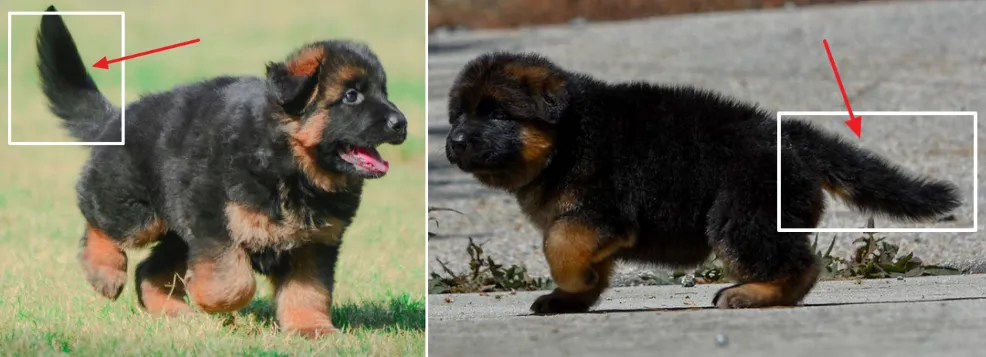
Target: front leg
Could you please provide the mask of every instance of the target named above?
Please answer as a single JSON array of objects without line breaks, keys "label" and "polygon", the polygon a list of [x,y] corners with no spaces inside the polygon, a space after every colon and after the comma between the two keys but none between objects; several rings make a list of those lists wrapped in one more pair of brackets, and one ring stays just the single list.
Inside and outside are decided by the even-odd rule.
[{"label": "front leg", "polygon": [[280,327],[283,331],[296,333],[309,338],[315,338],[331,334],[337,331],[331,320],[330,307],[334,281],[334,270],[338,255],[338,246],[320,243],[310,243],[292,250],[285,269],[272,273],[271,280],[275,287],[276,314]]},{"label": "front leg", "polygon": [[595,285],[588,290],[577,292],[568,292],[559,287],[550,293],[539,297],[530,308],[536,314],[574,313],[587,311],[597,302],[602,293],[608,286],[613,266],[613,260],[610,258],[603,261],[593,264],[589,267],[598,278]]},{"label": "front leg", "polygon": [[539,314],[558,313],[585,312],[598,301],[601,294],[608,286],[614,263],[612,255],[622,248],[632,246],[635,242],[635,234],[613,234],[593,224],[570,218],[563,218],[553,223],[545,235],[544,252],[553,279],[557,287],[552,293],[539,297],[531,307],[532,311]]},{"label": "front leg", "polygon": [[228,244],[211,241],[204,245],[201,241],[192,241],[200,244],[189,244],[189,252],[188,271],[185,281],[189,294],[196,306],[208,313],[229,312],[238,310],[248,305],[255,293],[256,284],[253,270],[248,253],[240,245]]}]

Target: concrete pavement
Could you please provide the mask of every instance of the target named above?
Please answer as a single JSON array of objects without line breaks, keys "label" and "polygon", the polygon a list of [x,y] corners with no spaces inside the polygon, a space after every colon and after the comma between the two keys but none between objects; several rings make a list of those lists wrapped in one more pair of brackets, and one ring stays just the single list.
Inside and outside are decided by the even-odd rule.
[{"label": "concrete pavement", "polygon": [[806,299],[803,307],[739,310],[719,310],[711,307],[711,299],[717,290],[728,285],[660,286],[617,288],[604,293],[604,300],[591,313],[532,317],[527,309],[536,297],[546,292],[497,293],[484,296],[469,294],[429,296],[429,356],[440,356],[783,356],[982,356],[986,351],[986,274],[957,276],[855,281],[823,281]]}]

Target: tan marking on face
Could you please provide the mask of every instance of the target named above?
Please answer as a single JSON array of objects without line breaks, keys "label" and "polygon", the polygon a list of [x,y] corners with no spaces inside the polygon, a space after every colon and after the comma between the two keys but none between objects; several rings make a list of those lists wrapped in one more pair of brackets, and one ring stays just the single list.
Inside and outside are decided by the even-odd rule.
[{"label": "tan marking on face", "polygon": [[530,125],[525,125],[521,128],[520,137],[523,147],[521,153],[526,166],[533,170],[541,170],[546,162],[549,155],[554,147],[554,135],[548,132]]},{"label": "tan marking on face", "polygon": [[329,78],[323,98],[326,102],[335,102],[340,98],[346,89],[346,84],[349,82],[366,74],[366,70],[359,66],[348,64],[342,66]]},{"label": "tan marking on face", "polygon": [[289,61],[286,65],[288,73],[294,76],[301,76],[306,77],[312,75],[320,65],[325,56],[324,49],[320,47],[310,47],[302,50],[295,56],[289,60]]},{"label": "tan marking on face", "polygon": [[366,74],[366,71],[363,67],[355,65],[342,65],[336,73],[335,77],[338,82],[344,82],[353,80],[357,78]]},{"label": "tan marking on face", "polygon": [[333,217],[316,227],[311,227],[297,213],[282,208],[284,219],[280,221],[274,221],[266,214],[257,211],[238,203],[232,202],[226,205],[227,227],[234,241],[251,251],[259,251],[265,248],[274,247],[285,249],[297,246],[309,242],[317,242],[327,244],[335,244],[339,242],[341,233],[345,225],[343,221]]},{"label": "tan marking on face", "polygon": [[473,96],[468,108],[468,112],[475,113],[478,111],[480,103],[484,100],[491,100],[497,103],[502,103],[511,99],[506,91],[502,88],[498,86],[484,86],[482,92]]},{"label": "tan marking on face", "polygon": [[522,144],[520,160],[516,166],[505,172],[489,173],[473,173],[474,177],[485,185],[514,192],[518,189],[528,184],[540,175],[554,149],[554,134],[539,128],[531,124],[523,124],[519,134]]},{"label": "tan marking on face", "polygon": [[278,322],[282,330],[302,335],[311,338],[334,333],[336,330],[332,324],[330,311],[331,299],[331,293],[323,282],[327,277],[320,277],[317,267],[317,259],[311,247],[306,245],[293,251],[290,274],[282,279],[272,279],[275,289],[276,311]]},{"label": "tan marking on face", "polygon": [[247,306],[254,296],[256,289],[256,283],[252,266],[247,252],[242,248],[235,246],[229,248],[225,253],[215,258],[200,257],[192,260],[186,279],[189,294],[195,305],[204,311],[210,313],[235,311]]},{"label": "tan marking on face", "polygon": [[548,93],[554,93],[562,89],[565,83],[563,79],[553,74],[549,68],[515,63],[511,63],[504,66],[504,70],[508,75],[520,80],[526,84],[528,88],[538,95],[542,95]]},{"label": "tan marking on face", "polygon": [[295,143],[305,149],[311,149],[318,145],[321,142],[323,134],[329,123],[329,117],[328,112],[323,111],[313,115],[309,118],[301,125],[294,132],[290,133],[294,142]]},{"label": "tan marking on face", "polygon": [[504,70],[507,74],[516,78],[522,78],[532,80],[546,80],[550,75],[550,71],[547,67],[529,65],[517,63],[509,63],[504,66]]},{"label": "tan marking on face", "polygon": [[315,114],[302,124],[298,121],[289,118],[281,120],[283,130],[287,132],[290,147],[299,169],[313,185],[326,192],[333,192],[344,189],[347,184],[346,174],[327,172],[317,165],[317,146],[321,142],[323,134],[330,122],[327,110]]}]

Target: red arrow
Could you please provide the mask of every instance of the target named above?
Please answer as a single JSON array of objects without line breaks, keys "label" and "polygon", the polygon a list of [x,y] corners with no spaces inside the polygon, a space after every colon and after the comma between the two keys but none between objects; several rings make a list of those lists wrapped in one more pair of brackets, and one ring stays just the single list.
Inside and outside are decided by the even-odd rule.
[{"label": "red arrow", "polygon": [[200,42],[199,38],[175,44],[163,47],[142,52],[127,56],[110,60],[105,57],[102,58],[93,65],[94,68],[108,69],[109,64],[120,62],[131,59],[167,50]]},{"label": "red arrow", "polygon": [[861,138],[861,126],[862,120],[861,116],[854,116],[851,105],[838,72],[837,67],[829,46],[827,39],[823,39],[823,42],[836,79],[838,83],[839,87],[849,114],[850,119],[845,122],[848,127],[856,134],[858,138]]}]

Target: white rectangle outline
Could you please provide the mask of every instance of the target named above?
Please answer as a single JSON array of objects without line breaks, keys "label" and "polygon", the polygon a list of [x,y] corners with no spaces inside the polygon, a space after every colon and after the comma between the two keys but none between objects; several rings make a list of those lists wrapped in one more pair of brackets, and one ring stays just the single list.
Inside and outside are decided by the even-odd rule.
[{"label": "white rectangle outline", "polygon": [[116,142],[12,142],[12,25],[12,17],[16,15],[87,15],[104,16],[117,15],[121,16],[121,57],[126,56],[125,43],[125,12],[119,11],[31,11],[23,12],[15,11],[7,13],[8,26],[7,31],[7,74],[8,78],[7,89],[7,106],[8,136],[7,144],[12,146],[125,146],[126,91],[125,86],[126,71],[125,66],[126,61],[119,62],[121,73],[121,140]]},{"label": "white rectangle outline", "polygon": [[978,112],[968,111],[874,111],[853,112],[859,116],[972,116],[974,125],[973,138],[973,171],[974,175],[973,198],[973,227],[969,228],[827,228],[808,229],[804,228],[781,228],[781,151],[781,116],[827,116],[848,115],[848,111],[778,111],[777,116],[776,142],[777,152],[777,226],[778,232],[817,233],[864,233],[868,232],[881,233],[916,233],[921,232],[952,233],[977,232],[978,228]]}]

